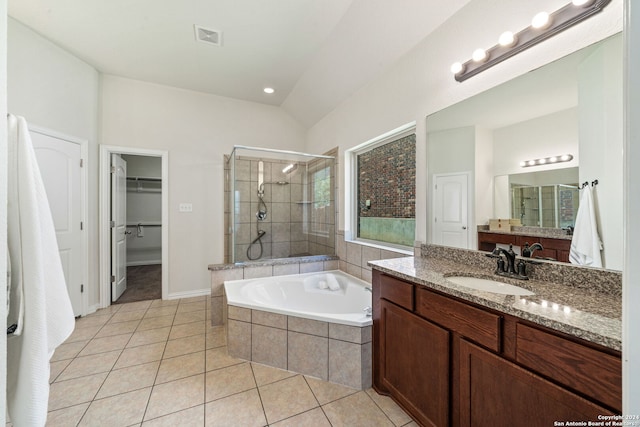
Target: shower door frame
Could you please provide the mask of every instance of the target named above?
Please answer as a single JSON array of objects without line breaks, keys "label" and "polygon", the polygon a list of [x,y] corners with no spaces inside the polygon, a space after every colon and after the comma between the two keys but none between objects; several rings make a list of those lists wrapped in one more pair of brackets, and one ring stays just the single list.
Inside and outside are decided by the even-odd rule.
[{"label": "shower door frame", "polygon": [[[336,156],[318,154],[304,153],[295,151],[274,149],[240,145],[234,145],[232,150],[228,156],[229,168],[229,206],[230,212],[229,223],[228,254],[230,263],[237,263],[235,251],[235,238],[236,226],[234,210],[235,208],[235,158],[236,150],[246,150],[276,154],[308,157],[312,159],[329,159],[334,161],[334,168],[338,160]],[[334,179],[338,180],[338,175],[336,170]],[[334,213],[337,209],[337,206],[334,206]],[[338,202],[334,197],[334,204]],[[332,184],[335,188],[335,183]]]}]

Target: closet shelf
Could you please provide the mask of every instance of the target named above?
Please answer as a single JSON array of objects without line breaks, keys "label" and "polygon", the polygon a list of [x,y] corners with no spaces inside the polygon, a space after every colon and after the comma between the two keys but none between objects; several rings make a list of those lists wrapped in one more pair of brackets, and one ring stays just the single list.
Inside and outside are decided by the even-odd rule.
[{"label": "closet shelf", "polygon": [[128,223],[127,221],[127,227],[136,227],[139,225],[146,226],[144,227],[149,227],[162,226],[162,222],[160,221],[147,221],[133,222],[129,221]]},{"label": "closet shelf", "polygon": [[127,176],[127,178],[125,178],[129,181],[144,181],[157,182],[161,182],[162,180],[161,178],[153,177],[132,176],[131,176]]}]

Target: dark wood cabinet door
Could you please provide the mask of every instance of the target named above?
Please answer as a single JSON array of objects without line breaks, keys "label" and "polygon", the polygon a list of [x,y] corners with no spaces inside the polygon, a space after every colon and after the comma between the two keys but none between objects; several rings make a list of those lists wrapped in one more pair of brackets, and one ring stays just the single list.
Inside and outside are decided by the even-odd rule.
[{"label": "dark wood cabinet door", "polygon": [[610,411],[562,388],[465,340],[460,341],[460,425],[466,427],[543,427],[553,426],[555,422],[578,421],[598,421],[598,415],[612,414]]},{"label": "dark wood cabinet door", "polygon": [[384,388],[423,425],[443,427],[449,425],[450,377],[449,357],[450,333],[443,329],[385,300],[381,300],[380,361],[380,373]]}]

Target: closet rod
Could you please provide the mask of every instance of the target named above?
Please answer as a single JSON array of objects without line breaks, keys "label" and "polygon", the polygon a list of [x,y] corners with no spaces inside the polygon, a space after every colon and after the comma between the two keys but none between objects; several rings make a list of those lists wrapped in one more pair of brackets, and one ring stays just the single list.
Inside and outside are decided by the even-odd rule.
[{"label": "closet rod", "polygon": [[128,224],[125,226],[130,227],[136,227],[140,226],[149,227],[161,227],[162,225],[163,224],[153,223],[135,223],[133,224]]}]

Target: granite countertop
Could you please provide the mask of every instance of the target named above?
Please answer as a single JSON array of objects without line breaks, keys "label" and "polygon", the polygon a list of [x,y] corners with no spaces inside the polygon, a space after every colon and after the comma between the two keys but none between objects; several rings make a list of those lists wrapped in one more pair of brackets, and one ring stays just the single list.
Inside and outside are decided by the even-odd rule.
[{"label": "granite countertop", "polygon": [[[439,258],[415,257],[408,257],[385,260],[368,262],[372,268],[388,274],[434,290],[492,309],[616,350],[621,351],[622,323],[622,297],[597,290],[580,289],[575,287],[556,283],[533,280],[525,281],[498,276],[489,271],[472,265],[457,263]],[[481,291],[457,285],[446,280],[446,276],[455,276],[485,277],[531,290],[535,295],[522,297]]]},{"label": "granite countertop", "polygon": [[566,240],[572,240],[573,236],[568,234],[564,230],[554,229],[548,229],[533,227],[514,226],[509,231],[501,230],[489,230],[489,228],[483,229],[478,229],[478,233],[490,233],[510,235],[517,235],[530,236],[542,238],[546,238]]}]

